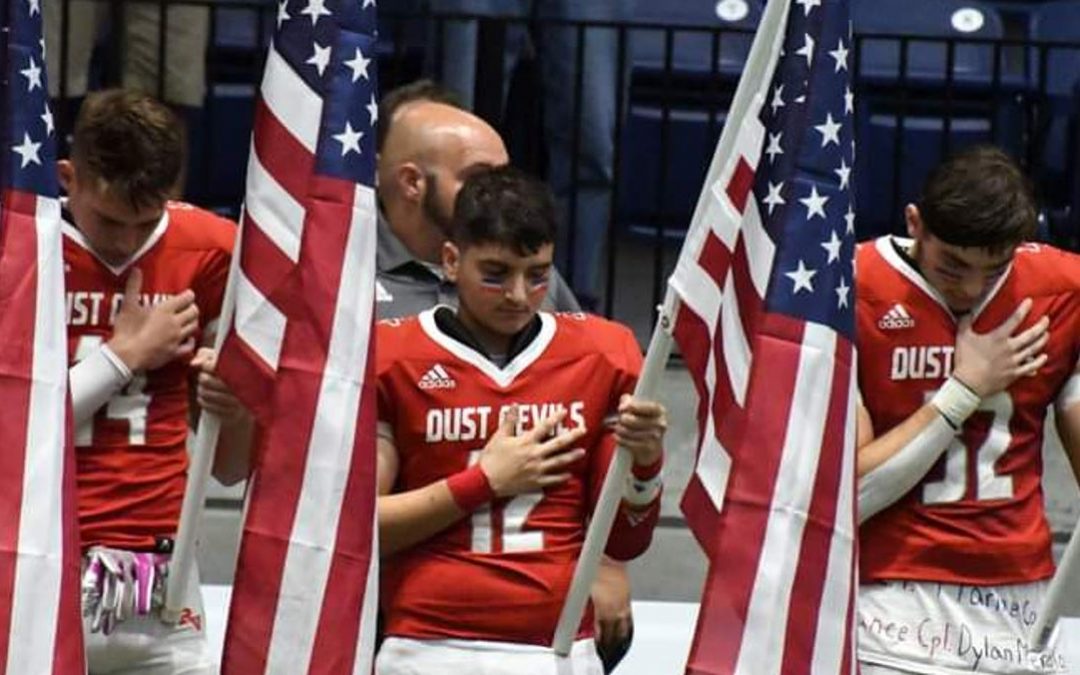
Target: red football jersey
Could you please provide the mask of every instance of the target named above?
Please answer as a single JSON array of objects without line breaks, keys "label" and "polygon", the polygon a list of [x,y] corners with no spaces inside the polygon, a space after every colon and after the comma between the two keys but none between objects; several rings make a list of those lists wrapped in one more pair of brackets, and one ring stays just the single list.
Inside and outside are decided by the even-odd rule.
[{"label": "red football jersey", "polygon": [[[138,374],[89,421],[75,430],[79,516],[82,547],[100,544],[133,550],[154,548],[156,538],[175,536],[183,496],[188,459],[186,448],[189,405],[189,368],[187,359],[174,361],[158,369]],[[143,272],[142,304],[157,304],[189,288],[194,291],[200,313],[197,340],[220,313],[236,227],[232,222],[187,204],[170,202],[161,220],[143,247],[123,267],[115,268],[96,257],[82,233],[71,224],[64,223],[64,250],[69,359],[72,365],[111,337],[113,319],[123,295],[129,271],[136,266]]]},{"label": "red football jersey", "polygon": [[[1043,245],[1026,243],[1018,248],[1012,265],[973,315],[975,331],[986,332],[999,326],[1026,296],[1032,298],[1034,305],[1020,331],[1047,315],[1050,319],[1047,363],[1036,376],[1017,380],[1005,392],[984,399],[940,460],[916,487],[888,509],[867,521],[860,529],[861,581],[904,579],[987,585],[1022,583],[1052,576],[1051,534],[1045,519],[1041,484],[1043,432],[1046,415],[1077,363],[1080,331],[1080,257]],[[952,370],[957,320],[936,291],[895,248],[892,238],[884,238],[860,246],[856,255],[858,377],[863,403],[869,412],[876,435],[882,435],[914,413],[940,387]]]},{"label": "red football jersey", "polygon": [[[622,394],[632,392],[641,364],[640,348],[630,331],[610,321],[582,314],[541,314],[542,327],[536,338],[502,369],[471,348],[442,332],[430,310],[413,319],[381,321],[377,329],[377,366],[380,425],[389,425],[400,459],[395,493],[420,488],[464,470],[476,460],[510,403],[523,406],[518,430],[527,430],[560,408],[569,411],[564,426],[589,430],[581,442],[587,455],[571,467],[572,478],[559,486],[496,501],[433,537],[384,561],[381,596],[388,635],[428,639],[449,638],[550,644],[584,538],[586,525],[615,447],[609,423]],[[634,557],[648,546],[658,507],[654,504],[649,515],[632,521],[621,508],[607,551],[618,558]],[[582,624],[580,635],[592,635],[591,611]]]}]

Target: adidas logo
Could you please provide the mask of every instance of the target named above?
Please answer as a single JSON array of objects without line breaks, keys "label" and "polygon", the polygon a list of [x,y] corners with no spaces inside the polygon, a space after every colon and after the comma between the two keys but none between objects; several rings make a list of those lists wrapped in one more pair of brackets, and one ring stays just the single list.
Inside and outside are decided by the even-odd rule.
[{"label": "adidas logo", "polygon": [[904,307],[898,303],[893,306],[886,314],[879,319],[878,324],[879,328],[883,330],[895,330],[911,328],[915,327],[915,321]]},{"label": "adidas logo", "polygon": [[420,389],[428,390],[437,389],[452,389],[456,388],[456,382],[447,372],[441,364],[436,364],[425,373],[419,381],[418,385]]}]

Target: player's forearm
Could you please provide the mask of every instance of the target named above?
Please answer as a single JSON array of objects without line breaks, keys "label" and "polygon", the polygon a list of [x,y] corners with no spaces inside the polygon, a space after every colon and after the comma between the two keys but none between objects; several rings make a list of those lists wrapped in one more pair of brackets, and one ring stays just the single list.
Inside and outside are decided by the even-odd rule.
[{"label": "player's forearm", "polygon": [[[877,469],[904,450],[914,440],[942,416],[931,404],[926,404],[903,422],[882,435],[859,448],[857,452],[857,474],[860,479]],[[938,454],[945,450],[946,444],[938,449]]]},{"label": "player's forearm", "polygon": [[658,522],[660,510],[660,500],[662,493],[662,455],[649,464],[636,464],[632,467],[605,552],[612,558],[619,560],[629,560],[642,554],[651,544],[652,534]]},{"label": "player's forearm", "polygon": [[102,345],[99,349],[70,368],[69,373],[69,381],[72,400],[74,424],[78,425],[87,421],[132,379],[132,373],[107,345]]},{"label": "player's forearm", "polygon": [[913,449],[912,443],[927,431],[939,428],[942,420],[952,429],[958,431],[970,415],[976,411],[980,403],[978,395],[951,376],[925,404],[904,421],[879,437],[860,443],[857,453],[857,474],[860,479],[898,455],[910,452],[914,449],[926,454],[925,458],[932,465],[948,446],[951,437],[941,439],[940,445],[926,446],[917,444]]},{"label": "player's forearm", "polygon": [[247,479],[251,470],[251,455],[253,451],[255,428],[253,417],[247,412],[234,419],[223,421],[216,449],[212,472],[215,478],[225,485],[231,485]]},{"label": "player's forearm", "polygon": [[659,519],[660,511],[659,494],[656,499],[644,506],[636,506],[628,504],[624,501],[619,507],[605,551],[608,556],[615,560],[626,561],[637,557],[646,551],[651,544],[652,536]]},{"label": "player's forearm", "polygon": [[381,556],[389,556],[416,545],[434,536],[465,517],[468,513],[459,507],[445,479],[424,487],[406,492],[379,496],[377,503]]}]

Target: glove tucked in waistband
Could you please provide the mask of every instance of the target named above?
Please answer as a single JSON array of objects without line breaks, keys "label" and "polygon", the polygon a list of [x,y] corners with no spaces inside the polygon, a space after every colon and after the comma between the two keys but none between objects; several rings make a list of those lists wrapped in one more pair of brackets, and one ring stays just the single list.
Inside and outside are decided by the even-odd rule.
[{"label": "glove tucked in waistband", "polygon": [[132,552],[100,546],[90,547],[84,557],[81,588],[83,616],[91,618],[90,627],[91,632],[111,633],[119,623],[132,616],[150,614],[159,610],[164,605],[165,583],[167,578],[169,555],[149,552]]}]

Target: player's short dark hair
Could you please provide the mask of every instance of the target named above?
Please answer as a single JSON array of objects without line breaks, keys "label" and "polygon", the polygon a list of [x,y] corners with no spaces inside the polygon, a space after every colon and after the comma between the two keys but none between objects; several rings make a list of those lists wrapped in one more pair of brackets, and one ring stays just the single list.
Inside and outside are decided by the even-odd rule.
[{"label": "player's short dark hair", "polygon": [[74,128],[71,156],[82,181],[97,182],[105,191],[137,208],[147,208],[167,200],[179,180],[184,163],[185,144],[183,127],[174,113],[164,104],[144,93],[122,89],[110,89],[89,94],[81,106]]},{"label": "player's short dark hair", "polygon": [[455,92],[431,79],[424,78],[399,86],[380,97],[376,135],[376,149],[381,152],[385,141],[391,128],[394,115],[403,105],[418,101],[424,101],[444,104],[455,108],[464,109],[461,99]]},{"label": "player's short dark hair", "polygon": [[930,233],[945,243],[960,247],[985,249],[995,253],[1003,252],[1034,236],[1037,229],[1037,211],[1030,183],[1015,162],[1004,151],[992,146],[977,146],[955,154],[932,171],[925,184],[918,206],[923,223]]},{"label": "player's short dark hair", "polygon": [[519,169],[507,165],[484,169],[468,177],[456,197],[450,238],[460,247],[478,244],[498,244],[523,255],[533,255],[543,246],[554,242],[556,229],[556,211],[552,194],[547,185]]}]

